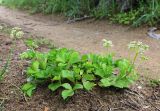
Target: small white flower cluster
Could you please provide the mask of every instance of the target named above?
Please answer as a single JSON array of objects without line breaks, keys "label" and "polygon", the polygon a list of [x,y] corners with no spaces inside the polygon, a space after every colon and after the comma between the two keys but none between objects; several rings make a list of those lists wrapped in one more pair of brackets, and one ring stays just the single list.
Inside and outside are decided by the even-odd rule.
[{"label": "small white flower cluster", "polygon": [[149,48],[149,46],[145,44],[141,43],[143,42],[137,41],[133,41],[128,44],[128,48],[136,53],[137,55],[140,54],[141,56],[140,55],[141,60],[148,60],[148,59],[144,54],[144,52],[148,50]]},{"label": "small white flower cluster", "polygon": [[0,25],[0,30],[3,30],[3,26]]},{"label": "small white flower cluster", "polygon": [[103,42],[103,46],[107,48],[113,47],[113,45],[112,41],[104,39],[102,40]]},{"label": "small white flower cluster", "polygon": [[141,43],[143,42],[137,41],[133,41],[129,43],[128,46],[129,49],[136,52],[136,53],[143,54],[145,54],[143,53],[149,49],[149,46],[145,44]]},{"label": "small white flower cluster", "polygon": [[24,35],[24,33],[21,28],[17,27],[13,27],[15,28],[12,28],[10,35],[11,38],[14,39],[19,39],[23,37]]}]

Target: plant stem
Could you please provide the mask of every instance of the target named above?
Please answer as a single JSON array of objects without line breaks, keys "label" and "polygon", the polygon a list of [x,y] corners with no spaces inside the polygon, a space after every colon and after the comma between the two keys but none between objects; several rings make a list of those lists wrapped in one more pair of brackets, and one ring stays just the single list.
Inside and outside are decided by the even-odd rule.
[{"label": "plant stem", "polygon": [[132,65],[133,64],[134,65],[139,53],[137,51],[134,57]]}]

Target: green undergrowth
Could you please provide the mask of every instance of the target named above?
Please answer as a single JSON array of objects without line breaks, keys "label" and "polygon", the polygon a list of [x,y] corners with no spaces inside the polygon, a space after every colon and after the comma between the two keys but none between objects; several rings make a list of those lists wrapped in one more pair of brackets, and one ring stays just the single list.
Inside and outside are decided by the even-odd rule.
[{"label": "green undergrowth", "polygon": [[[7,71],[11,60],[11,56],[13,51],[13,47],[12,49],[11,47],[9,55],[8,54],[7,59],[5,63],[4,64],[3,66],[1,62],[2,62],[1,59],[2,59],[0,56],[0,62],[1,66],[0,71],[0,81],[3,80],[4,76],[5,75]],[[9,31],[5,28],[3,28],[5,27],[0,25],[0,33],[8,33]]]},{"label": "green undergrowth", "polygon": [[1,0],[1,4],[10,7],[15,8],[26,9],[31,11],[31,13],[37,13],[41,12],[47,14],[57,13],[61,13],[66,16],[73,19],[76,18],[86,16],[90,16],[99,19],[107,18],[108,19],[112,21],[110,22],[118,23],[126,25],[139,26],[144,24],[151,25],[149,26],[155,25],[159,23],[160,11],[160,1],[158,0],[124,0],[120,1],[112,0]]},{"label": "green undergrowth", "polygon": [[10,54],[7,58],[7,60],[3,67],[0,68],[0,82],[4,77],[5,73],[6,73],[9,66],[11,57],[10,57],[12,52],[10,52]]},{"label": "green undergrowth", "polygon": [[48,40],[44,38],[39,37],[37,38],[33,38],[31,37],[24,40],[25,45],[31,49],[36,49],[40,47],[46,47],[50,49],[54,49],[55,47],[52,41],[50,40]]},{"label": "green undergrowth", "polygon": [[151,80],[150,81],[150,86],[154,87],[159,86],[160,86],[160,79],[153,79]]},{"label": "green undergrowth", "polygon": [[113,86],[119,88],[126,88],[136,80],[137,80],[138,75],[134,69],[134,67],[130,61],[126,59],[122,59],[114,60],[112,55],[107,55],[103,56],[94,54],[89,54],[83,55],[81,56],[78,52],[64,48],[60,48],[62,49],[56,49],[52,50],[47,53],[43,53],[32,50],[28,50],[28,51],[21,54],[21,58],[31,60],[31,64],[30,65],[27,69],[28,83],[24,85],[22,89],[27,95],[31,96],[34,89],[36,89],[36,86],[42,84],[49,83],[48,88],[53,91],[55,91],[60,88],[61,88],[65,89],[62,91],[62,97],[65,99],[70,96],[71,96],[79,89],[91,90],[97,85],[101,87],[108,87]]},{"label": "green undergrowth", "polygon": [[[28,67],[26,71],[27,77],[27,83],[23,85],[22,89],[24,93],[30,97],[31,97],[33,93],[39,85],[47,84],[49,89],[54,92],[57,90],[61,89],[61,96],[65,99],[72,96],[79,90],[84,90],[89,91],[93,90],[95,86],[103,87],[108,88],[106,87],[124,88],[128,88],[132,84],[138,79],[139,75],[137,72],[134,64],[139,54],[144,57],[143,53],[148,49],[148,46],[143,44],[140,42],[131,42],[128,47],[135,52],[135,56],[134,56],[133,60],[125,59],[127,58],[114,59],[114,57],[112,53],[104,54],[106,55],[90,54],[81,54],[77,51],[65,48],[56,48],[44,53],[43,52],[39,52],[33,49],[33,48],[28,50],[20,55],[21,59],[25,59],[29,61],[30,61],[29,67]],[[104,44],[102,45],[108,49],[108,48],[113,46],[111,41],[103,40]]]}]

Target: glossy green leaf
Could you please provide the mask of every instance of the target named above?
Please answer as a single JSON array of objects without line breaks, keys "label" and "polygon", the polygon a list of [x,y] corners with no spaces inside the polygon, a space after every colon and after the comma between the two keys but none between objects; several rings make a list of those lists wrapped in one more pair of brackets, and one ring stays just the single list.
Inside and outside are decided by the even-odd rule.
[{"label": "glossy green leaf", "polygon": [[134,81],[130,81],[130,80],[126,78],[122,78],[120,79],[119,79],[116,81],[115,82],[113,85],[114,87],[123,88],[128,88],[128,86]]},{"label": "glossy green leaf", "polygon": [[56,60],[57,62],[66,63],[67,58],[67,54],[66,56],[67,50],[65,49],[60,49],[60,51],[59,49],[57,53]]},{"label": "glossy green leaf", "polygon": [[35,52],[33,50],[29,50],[25,52],[24,51],[21,55],[20,53],[20,58],[23,59],[31,59],[35,57]]},{"label": "glossy green leaf", "polygon": [[62,80],[61,79],[60,74],[59,76],[56,76],[51,80],[56,81]]},{"label": "glossy green leaf", "polygon": [[72,88],[70,84],[69,83],[66,83],[62,84],[62,88],[63,86],[66,90],[67,89],[71,90]]},{"label": "glossy green leaf", "polygon": [[96,79],[94,75],[92,74],[84,74],[83,77],[83,79],[87,81],[87,80],[92,81],[90,80],[95,80]]},{"label": "glossy green leaf", "polygon": [[89,91],[90,90],[92,90],[95,85],[96,87],[96,84],[92,82],[88,81],[83,81],[83,85],[85,89]]},{"label": "glossy green leaf", "polygon": [[99,83],[99,86],[106,87],[108,87],[112,85],[112,80],[109,78],[103,78],[105,79],[101,79]]},{"label": "glossy green leaf", "polygon": [[38,61],[34,61],[32,64],[32,68],[34,71],[38,71],[39,67],[39,62]]},{"label": "glossy green leaf", "polygon": [[48,88],[53,91],[57,90],[60,86],[61,88],[61,83],[59,82],[55,83],[53,83],[49,84]]},{"label": "glossy green leaf", "polygon": [[80,61],[80,56],[78,52],[73,52],[70,57],[69,62],[71,64],[72,64],[76,63]]},{"label": "glossy green leaf", "polygon": [[36,85],[32,83],[27,83],[22,86],[22,91],[30,97],[31,97],[33,92],[36,88]]},{"label": "glossy green leaf", "polygon": [[83,85],[81,84],[75,84],[75,87],[74,85],[73,90],[82,89],[83,89]]},{"label": "glossy green leaf", "polygon": [[63,90],[62,92],[62,96],[64,100],[68,98],[69,97],[73,96],[74,95],[74,91],[71,89],[67,90]]},{"label": "glossy green leaf", "polygon": [[72,71],[67,70],[63,70],[62,73],[62,78],[65,78],[71,81],[72,82],[74,82],[75,79]]}]

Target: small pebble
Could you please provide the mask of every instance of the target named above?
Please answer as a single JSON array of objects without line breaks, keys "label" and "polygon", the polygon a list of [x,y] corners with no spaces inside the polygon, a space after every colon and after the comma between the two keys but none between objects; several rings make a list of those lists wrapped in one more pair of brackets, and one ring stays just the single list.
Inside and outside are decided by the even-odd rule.
[{"label": "small pebble", "polygon": [[139,86],[136,88],[141,89],[142,89],[142,86]]}]

